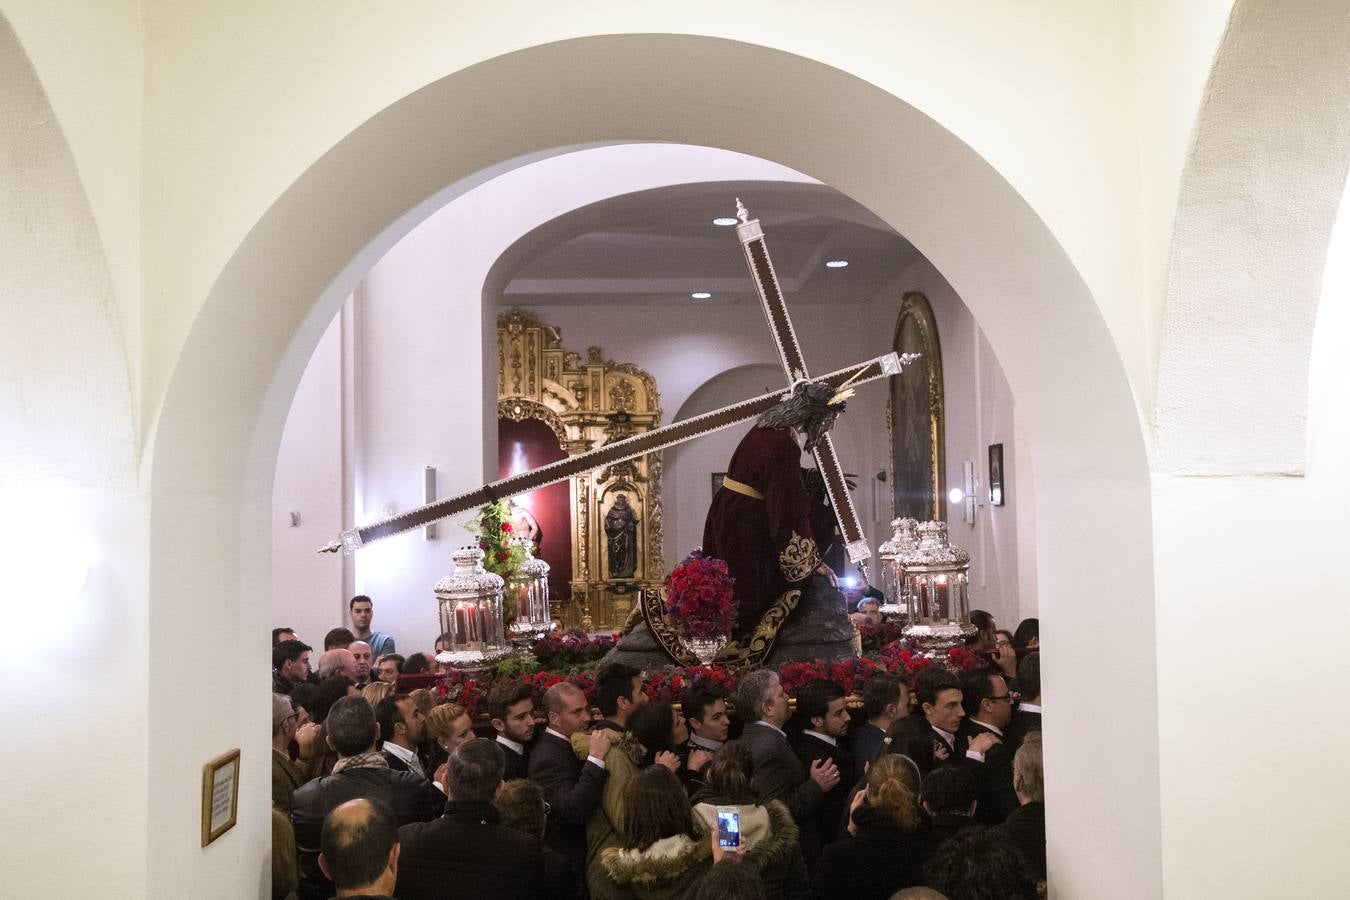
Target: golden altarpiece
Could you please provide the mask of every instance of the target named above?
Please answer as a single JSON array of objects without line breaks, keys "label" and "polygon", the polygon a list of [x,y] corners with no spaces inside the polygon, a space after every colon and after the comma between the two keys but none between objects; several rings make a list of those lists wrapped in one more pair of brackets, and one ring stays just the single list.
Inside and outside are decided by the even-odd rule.
[{"label": "golden altarpiece", "polygon": [[[660,396],[651,375],[633,364],[604,359],[599,347],[589,347],[585,358],[563,348],[559,330],[518,309],[498,317],[498,417],[514,420],[538,419],[548,424],[569,456],[589,451],[612,441],[660,426]],[[602,630],[620,629],[634,607],[640,590],[660,588],[666,576],[662,551],[661,453],[655,453],[570,478],[572,570],[571,595],[554,613],[569,627]]]}]

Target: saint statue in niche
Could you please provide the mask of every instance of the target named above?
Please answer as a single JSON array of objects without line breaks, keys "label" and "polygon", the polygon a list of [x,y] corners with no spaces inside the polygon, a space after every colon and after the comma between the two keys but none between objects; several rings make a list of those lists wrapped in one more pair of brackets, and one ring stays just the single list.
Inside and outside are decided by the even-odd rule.
[{"label": "saint statue in niche", "polygon": [[637,569],[637,527],[638,521],[625,493],[618,493],[604,520],[604,529],[607,537],[608,549],[608,576],[612,579],[629,579],[634,577]]}]

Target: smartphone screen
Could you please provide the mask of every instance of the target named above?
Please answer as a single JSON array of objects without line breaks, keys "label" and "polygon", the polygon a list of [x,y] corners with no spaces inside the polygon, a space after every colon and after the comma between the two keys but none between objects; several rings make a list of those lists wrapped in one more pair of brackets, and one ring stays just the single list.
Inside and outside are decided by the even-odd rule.
[{"label": "smartphone screen", "polygon": [[717,807],[718,836],[719,846],[726,848],[738,848],[740,843],[740,821],[739,810],[734,807]]}]

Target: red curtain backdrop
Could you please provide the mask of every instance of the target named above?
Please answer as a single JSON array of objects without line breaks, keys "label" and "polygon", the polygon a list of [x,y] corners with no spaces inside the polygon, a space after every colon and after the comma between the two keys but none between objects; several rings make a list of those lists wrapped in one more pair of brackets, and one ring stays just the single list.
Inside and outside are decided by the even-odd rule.
[{"label": "red curtain backdrop", "polygon": [[[569,482],[563,482],[512,498],[517,505],[528,508],[538,522],[542,532],[540,556],[551,566],[549,582],[552,603],[556,605],[570,596],[570,583],[572,576],[570,495]],[[537,468],[547,463],[563,459],[566,455],[551,427],[536,418],[518,421],[502,418],[498,422],[499,477],[504,477]]]}]

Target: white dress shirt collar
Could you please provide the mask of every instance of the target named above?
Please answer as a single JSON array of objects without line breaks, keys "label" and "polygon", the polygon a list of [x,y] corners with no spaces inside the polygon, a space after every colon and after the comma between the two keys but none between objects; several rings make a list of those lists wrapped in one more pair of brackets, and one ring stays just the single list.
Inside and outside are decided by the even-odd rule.
[{"label": "white dress shirt collar", "polygon": [[836,747],[838,746],[836,738],[807,728],[803,733],[809,735],[829,744]]},{"label": "white dress shirt collar", "polygon": [[1042,714],[1042,705],[1023,702],[1019,704],[1018,710],[1026,712],[1032,712],[1038,714]]},{"label": "white dress shirt collar", "polygon": [[692,746],[712,752],[714,752],[720,748],[723,742],[707,739],[691,733],[689,738],[689,742]]},{"label": "white dress shirt collar", "polygon": [[424,774],[421,762],[415,751],[403,747],[391,741],[384,741],[382,749],[407,764],[410,769],[418,774]]},{"label": "white dress shirt collar", "polygon": [[512,750],[519,755],[524,756],[524,745],[508,738],[503,735],[499,734],[496,737],[496,741],[506,747]]},{"label": "white dress shirt collar", "polygon": [[759,725],[770,729],[776,732],[786,740],[786,733],[780,728],[767,721],[761,719],[750,724],[755,725]]},{"label": "white dress shirt collar", "polygon": [[972,718],[971,721],[980,726],[993,732],[1001,738],[1003,737],[1003,733],[1001,729],[989,723],[976,719]]}]

